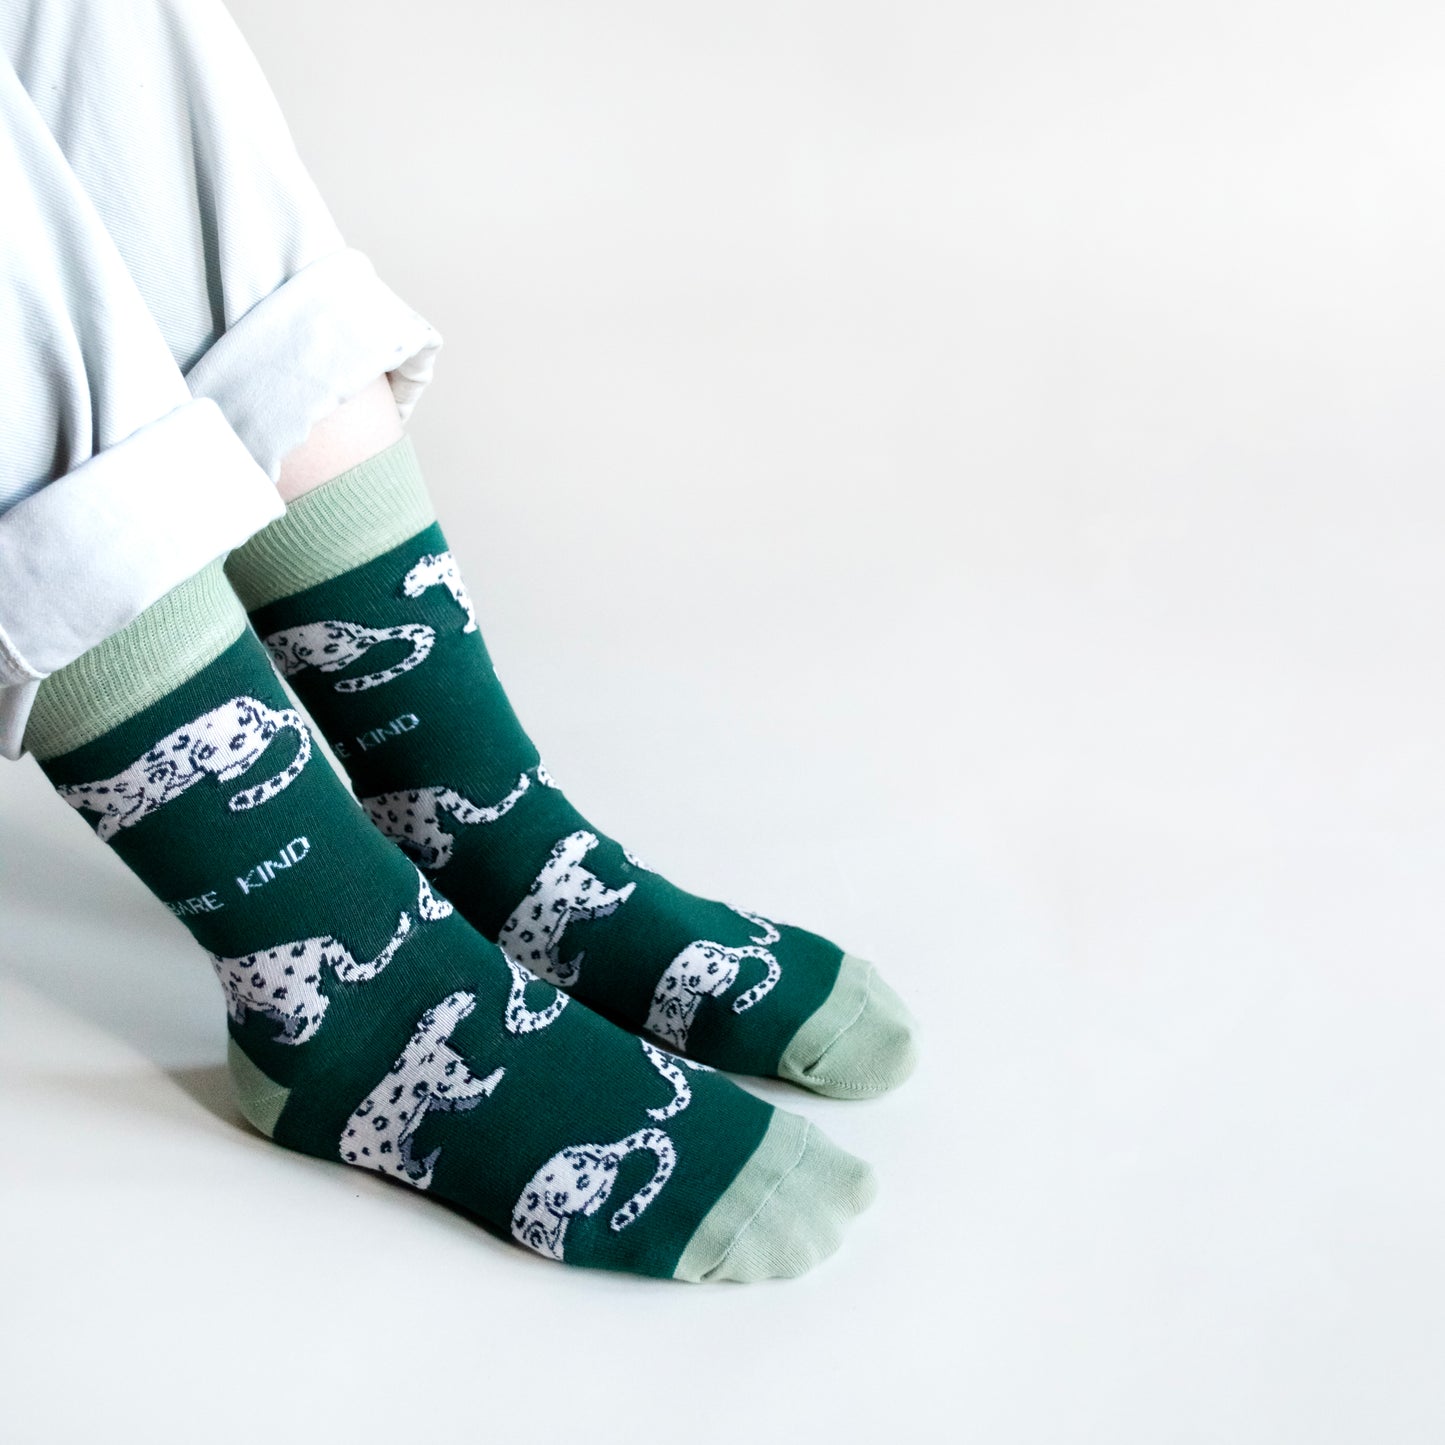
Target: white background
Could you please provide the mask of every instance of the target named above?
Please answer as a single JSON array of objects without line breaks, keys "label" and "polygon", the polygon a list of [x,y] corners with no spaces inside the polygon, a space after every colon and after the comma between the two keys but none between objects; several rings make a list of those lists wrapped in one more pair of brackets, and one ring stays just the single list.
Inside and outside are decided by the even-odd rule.
[{"label": "white background", "polygon": [[413,430],[503,674],[555,772],[584,809],[681,882],[826,931],[879,962],[925,1020],[925,1064],[905,1090],[864,1106],[766,1089],[877,1165],[882,1195],[833,1261],[798,1283],[693,1289],[550,1268],[418,1196],[275,1148],[238,1127],[221,1070],[224,1013],[205,958],[26,764],[0,768],[0,1420],[6,1441],[299,1442],[971,1441],[986,1445],[1437,1445],[1445,1431],[1445,1008],[1440,891],[1445,868],[1441,384],[1445,377],[1445,10],[1424,0],[1016,1],[730,0],[727,5],[236,0],[234,7],[348,236],[448,340]]}]

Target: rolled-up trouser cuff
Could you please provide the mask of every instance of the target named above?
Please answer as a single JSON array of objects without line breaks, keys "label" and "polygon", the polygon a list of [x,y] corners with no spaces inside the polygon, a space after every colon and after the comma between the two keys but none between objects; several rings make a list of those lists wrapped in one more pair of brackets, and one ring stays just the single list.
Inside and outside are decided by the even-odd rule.
[{"label": "rolled-up trouser cuff", "polygon": [[104,451],[0,515],[0,756],[21,755],[25,724],[39,681],[123,628],[154,602],[285,512],[278,492],[249,454],[211,400],[190,401]]},{"label": "rolled-up trouser cuff", "polygon": [[438,333],[380,280],[367,257],[348,247],[309,264],[236,321],[191,368],[186,378],[194,396],[213,398],[256,460],[274,481],[284,456],[303,441],[316,423],[385,372],[404,421],[431,378],[441,339]]}]

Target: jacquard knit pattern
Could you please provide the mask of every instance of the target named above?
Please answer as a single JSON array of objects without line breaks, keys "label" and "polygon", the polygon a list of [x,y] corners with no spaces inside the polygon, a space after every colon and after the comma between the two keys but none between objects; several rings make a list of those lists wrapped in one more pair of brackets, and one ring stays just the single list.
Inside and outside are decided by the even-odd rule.
[{"label": "jacquard knit pattern", "polygon": [[[256,639],[248,633],[173,691],[92,740],[42,763],[54,785],[208,950],[224,993],[233,1042],[285,1099],[272,1125],[276,1141],[306,1153],[366,1168],[457,1204],[550,1259],[671,1276],[690,1240],[763,1139],[776,1112],[735,1086],[614,1028],[487,942],[368,821],[312,742],[306,723],[291,707]],[[414,618],[387,639],[404,677],[433,622]],[[359,656],[377,644],[354,632],[339,641]],[[384,694],[391,677],[354,695]],[[490,824],[478,820],[457,827],[484,834]],[[483,794],[480,778],[468,776],[462,787]]]},{"label": "jacquard knit pattern", "polygon": [[772,1074],[789,1040],[827,998],[838,976],[843,951],[825,938],[681,891],[582,817],[553,782],[497,679],[466,588],[440,529],[434,525],[342,575],[253,611],[253,624],[339,755],[372,822],[403,848],[462,913],[512,959],[613,1020],[715,1065],[747,1073]]}]

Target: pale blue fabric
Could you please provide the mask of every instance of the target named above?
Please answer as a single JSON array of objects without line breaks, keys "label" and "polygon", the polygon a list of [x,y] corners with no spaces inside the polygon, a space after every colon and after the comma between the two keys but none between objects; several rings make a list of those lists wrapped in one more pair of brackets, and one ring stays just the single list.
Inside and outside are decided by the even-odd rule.
[{"label": "pale blue fabric", "polygon": [[253,533],[283,510],[272,485],[282,459],[325,414],[385,372],[405,418],[429,379],[440,337],[381,282],[364,256],[346,246],[298,155],[277,105],[248,47],[219,0],[5,0],[0,7],[0,387],[7,403],[0,411],[0,755],[17,756],[37,680],[116,631],[162,594]]}]

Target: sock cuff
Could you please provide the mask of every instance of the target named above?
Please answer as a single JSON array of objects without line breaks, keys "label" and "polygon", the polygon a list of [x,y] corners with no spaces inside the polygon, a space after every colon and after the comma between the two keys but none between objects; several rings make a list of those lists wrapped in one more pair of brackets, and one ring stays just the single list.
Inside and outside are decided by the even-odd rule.
[{"label": "sock cuff", "polygon": [[411,439],[405,436],[383,452],[289,503],[286,513],[230,554],[226,564],[227,576],[249,612],[351,571],[426,529],[436,520]]},{"label": "sock cuff", "polygon": [[26,724],[24,746],[43,762],[93,741],[160,700],[227,650],[247,627],[245,615],[218,559],[144,609],[133,621],[42,681]]}]

